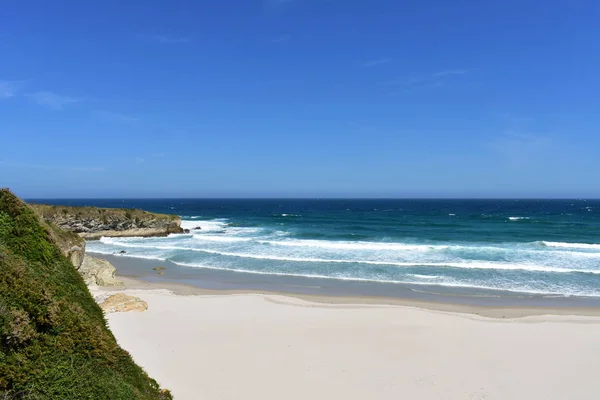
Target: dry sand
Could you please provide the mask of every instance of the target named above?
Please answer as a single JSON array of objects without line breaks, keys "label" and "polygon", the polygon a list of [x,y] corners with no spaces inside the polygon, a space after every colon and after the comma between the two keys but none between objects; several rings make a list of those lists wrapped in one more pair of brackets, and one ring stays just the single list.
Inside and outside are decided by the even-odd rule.
[{"label": "dry sand", "polygon": [[148,373],[174,394],[175,399],[395,399],[600,399],[600,318],[591,316],[532,316],[514,319],[488,318],[472,314],[446,312],[403,306],[330,304],[312,303],[301,299],[268,294],[239,294],[188,296],[177,295],[165,290],[128,290],[124,293],[136,295],[149,303],[148,311],[137,313],[116,313],[108,315],[109,324],[119,342]]}]

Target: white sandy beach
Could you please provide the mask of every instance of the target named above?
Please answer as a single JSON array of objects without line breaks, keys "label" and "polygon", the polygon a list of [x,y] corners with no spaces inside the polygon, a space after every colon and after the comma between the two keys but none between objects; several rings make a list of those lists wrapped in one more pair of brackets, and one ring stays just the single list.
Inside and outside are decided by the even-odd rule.
[{"label": "white sandy beach", "polygon": [[164,290],[130,290],[123,291],[141,298],[149,303],[148,311],[108,314],[108,322],[118,341],[149,374],[172,391],[175,399],[449,399],[600,399],[600,381],[597,376],[600,366],[600,318],[577,316],[535,316],[511,319],[488,318],[470,314],[449,313],[402,306],[321,304],[279,295],[249,294],[187,296],[176,295]]}]

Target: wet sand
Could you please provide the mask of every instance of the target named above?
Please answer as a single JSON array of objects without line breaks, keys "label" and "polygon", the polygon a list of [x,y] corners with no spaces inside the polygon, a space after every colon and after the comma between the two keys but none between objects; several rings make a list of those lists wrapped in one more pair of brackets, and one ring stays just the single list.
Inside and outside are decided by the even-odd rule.
[{"label": "wet sand", "polygon": [[[109,260],[116,268],[120,279],[127,280],[127,287],[148,289],[167,288],[178,294],[236,294],[247,293],[284,295],[303,299],[314,302],[333,304],[366,304],[403,305],[434,310],[468,313],[498,318],[509,318],[533,315],[579,315],[600,316],[600,299],[580,297],[558,297],[534,295],[520,293],[457,289],[425,285],[415,286],[380,283],[342,281],[331,279],[305,278],[299,277],[264,275],[217,270],[183,267],[170,262],[90,253],[95,256]],[[153,268],[166,268],[159,272]]]}]

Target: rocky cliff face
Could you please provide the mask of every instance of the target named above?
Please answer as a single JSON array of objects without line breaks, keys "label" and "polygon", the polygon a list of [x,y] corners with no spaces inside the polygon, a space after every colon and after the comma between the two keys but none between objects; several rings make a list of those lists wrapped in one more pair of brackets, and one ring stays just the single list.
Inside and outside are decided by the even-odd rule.
[{"label": "rocky cliff face", "polygon": [[147,237],[154,236],[166,236],[172,233],[183,233],[180,217],[173,215],[157,214],[135,209],[116,209],[89,207],[79,207],[48,205],[31,205],[35,210],[47,221],[61,228],[76,233],[81,237],[88,240],[98,239],[102,237],[116,237],[139,236]]}]

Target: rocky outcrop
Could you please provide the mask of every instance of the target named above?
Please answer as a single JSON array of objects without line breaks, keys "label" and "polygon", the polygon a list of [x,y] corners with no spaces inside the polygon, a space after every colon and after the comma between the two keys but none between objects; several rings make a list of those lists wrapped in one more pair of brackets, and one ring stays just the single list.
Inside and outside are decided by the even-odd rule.
[{"label": "rocky outcrop", "polygon": [[84,241],[82,246],[72,246],[69,250],[66,255],[67,257],[76,268],[80,267],[84,259],[85,253],[85,243]]},{"label": "rocky outcrop", "polygon": [[82,263],[78,270],[87,285],[108,286],[119,286],[123,284],[122,282],[115,278],[116,268],[109,262],[105,260],[93,257],[89,255],[85,255]]},{"label": "rocky outcrop", "polygon": [[181,231],[176,227],[166,226],[168,227],[152,228],[141,228],[121,230],[103,230],[92,232],[79,233],[81,237],[85,238],[87,240],[96,240],[102,237],[156,237],[167,236],[172,233],[184,233],[183,228]]},{"label": "rocky outcrop", "polygon": [[79,268],[82,264],[85,253],[86,244],[84,239],[75,233],[70,231],[64,230],[51,223],[48,223],[49,233],[53,241],[59,248],[64,256],[69,259],[75,268]]},{"label": "rocky outcrop", "polygon": [[144,301],[137,297],[127,295],[123,293],[117,293],[106,298],[99,306],[104,310],[105,313],[122,312],[126,312],[133,311],[140,312],[144,311],[148,309],[148,304]]},{"label": "rocky outcrop", "polygon": [[78,207],[51,205],[33,205],[34,209],[47,221],[62,229],[76,233],[81,237],[88,240],[98,239],[102,237],[123,237],[140,236],[144,237],[161,236],[166,236],[172,233],[183,233],[184,231],[181,227],[181,220],[177,215],[157,214],[135,209],[117,209],[90,207]]}]

